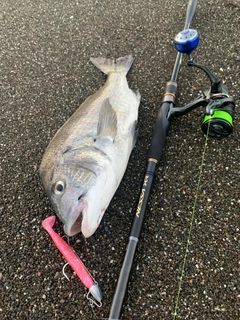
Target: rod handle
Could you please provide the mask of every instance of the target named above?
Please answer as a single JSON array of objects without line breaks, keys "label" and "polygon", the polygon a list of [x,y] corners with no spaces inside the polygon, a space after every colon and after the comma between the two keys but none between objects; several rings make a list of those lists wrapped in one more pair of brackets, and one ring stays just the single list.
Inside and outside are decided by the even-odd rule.
[{"label": "rod handle", "polygon": [[168,117],[169,112],[171,103],[170,104],[168,101],[164,102],[163,103],[159,110],[155,125],[153,132],[152,139],[148,154],[148,158],[150,159],[154,159],[158,162],[160,161],[165,143],[165,142],[170,124]]}]

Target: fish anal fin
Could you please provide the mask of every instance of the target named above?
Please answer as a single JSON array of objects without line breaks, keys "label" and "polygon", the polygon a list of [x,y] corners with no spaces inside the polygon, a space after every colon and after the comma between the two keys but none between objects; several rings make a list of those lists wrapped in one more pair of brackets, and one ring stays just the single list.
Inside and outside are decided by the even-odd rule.
[{"label": "fish anal fin", "polygon": [[109,98],[108,98],[104,100],[99,114],[99,118],[97,130],[97,136],[96,140],[98,141],[102,139],[107,140],[113,142],[117,134],[117,116],[116,112],[111,105],[109,101]]}]

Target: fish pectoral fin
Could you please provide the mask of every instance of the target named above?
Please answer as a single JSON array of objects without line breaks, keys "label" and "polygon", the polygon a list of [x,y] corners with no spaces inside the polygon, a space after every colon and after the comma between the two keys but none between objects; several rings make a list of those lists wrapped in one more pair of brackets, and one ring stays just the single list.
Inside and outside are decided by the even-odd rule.
[{"label": "fish pectoral fin", "polygon": [[99,118],[97,130],[97,136],[96,140],[98,141],[102,139],[107,140],[113,142],[117,134],[117,116],[116,112],[111,105],[109,101],[109,97],[105,100],[104,100],[99,114]]}]

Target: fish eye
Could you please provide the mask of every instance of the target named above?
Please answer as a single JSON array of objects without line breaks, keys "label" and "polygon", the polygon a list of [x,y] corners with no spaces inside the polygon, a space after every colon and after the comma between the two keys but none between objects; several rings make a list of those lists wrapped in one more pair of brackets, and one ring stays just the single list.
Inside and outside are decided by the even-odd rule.
[{"label": "fish eye", "polygon": [[65,190],[65,183],[62,181],[58,181],[54,184],[53,188],[53,192],[56,194],[62,194]]}]

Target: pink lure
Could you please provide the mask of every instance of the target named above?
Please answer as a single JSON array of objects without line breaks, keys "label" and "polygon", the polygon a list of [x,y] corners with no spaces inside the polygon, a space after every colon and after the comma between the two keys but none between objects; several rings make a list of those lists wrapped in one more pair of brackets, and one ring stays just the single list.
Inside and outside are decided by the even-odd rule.
[{"label": "pink lure", "polygon": [[82,262],[80,259],[74,252],[71,248],[52,228],[54,225],[56,218],[55,216],[51,216],[47,218],[42,222],[42,227],[48,232],[52,239],[54,243],[66,260],[73,269],[82,282],[86,288],[88,288],[90,292],[93,296],[98,302],[101,302],[102,298],[102,294],[100,289],[98,285],[95,283]]}]

